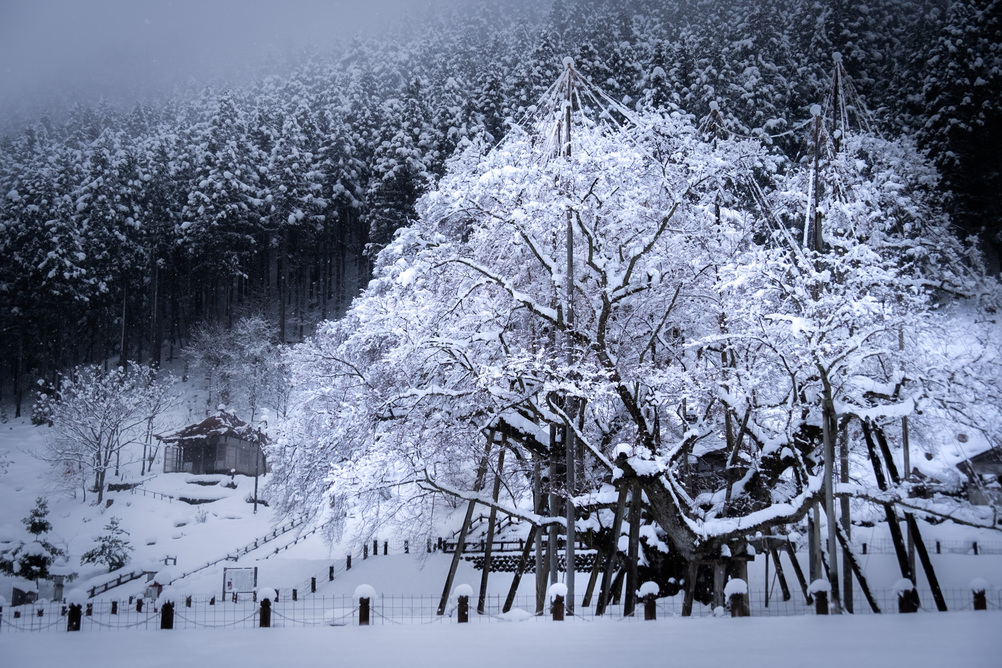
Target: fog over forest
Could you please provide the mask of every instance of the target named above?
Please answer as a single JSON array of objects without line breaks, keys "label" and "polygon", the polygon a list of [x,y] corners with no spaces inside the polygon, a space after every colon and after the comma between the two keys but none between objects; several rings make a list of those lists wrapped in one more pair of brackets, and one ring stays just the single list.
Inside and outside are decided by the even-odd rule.
[{"label": "fog over forest", "polygon": [[91,104],[101,99],[114,103],[127,103],[143,97],[158,97],[179,86],[199,87],[209,84],[238,83],[288,68],[288,63],[309,51],[327,52],[356,36],[378,36],[402,28],[411,17],[425,17],[462,4],[454,0],[293,0],[282,2],[265,0],[4,0],[0,7],[0,128],[4,121],[25,122],[41,109],[58,108],[79,101]]}]

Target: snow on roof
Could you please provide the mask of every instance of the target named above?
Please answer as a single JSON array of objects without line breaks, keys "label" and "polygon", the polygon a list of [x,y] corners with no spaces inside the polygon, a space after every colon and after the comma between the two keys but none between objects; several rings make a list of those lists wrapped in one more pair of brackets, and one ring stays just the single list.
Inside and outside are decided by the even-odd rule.
[{"label": "snow on roof", "polygon": [[199,423],[187,426],[175,432],[157,436],[158,439],[166,443],[172,443],[187,440],[205,439],[215,436],[234,436],[250,441],[265,441],[266,437],[263,433],[236,417],[234,413],[222,410]]}]

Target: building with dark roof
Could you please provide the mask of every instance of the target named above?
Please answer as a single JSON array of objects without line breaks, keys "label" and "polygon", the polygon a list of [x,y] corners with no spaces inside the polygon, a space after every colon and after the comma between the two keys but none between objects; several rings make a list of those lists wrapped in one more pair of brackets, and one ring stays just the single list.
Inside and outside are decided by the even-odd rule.
[{"label": "building with dark roof", "polygon": [[188,426],[170,434],[157,436],[165,444],[164,461],[164,473],[181,472],[195,474],[226,474],[235,473],[251,476],[267,473],[267,466],[262,447],[267,441],[266,435],[237,418],[233,413],[221,411],[196,424]]}]

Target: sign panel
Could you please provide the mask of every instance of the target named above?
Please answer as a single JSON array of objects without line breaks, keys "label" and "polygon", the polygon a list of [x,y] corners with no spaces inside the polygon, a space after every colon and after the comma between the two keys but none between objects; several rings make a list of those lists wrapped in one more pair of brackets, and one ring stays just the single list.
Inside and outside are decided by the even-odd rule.
[{"label": "sign panel", "polygon": [[223,598],[237,594],[251,594],[256,590],[257,584],[257,567],[223,567]]}]

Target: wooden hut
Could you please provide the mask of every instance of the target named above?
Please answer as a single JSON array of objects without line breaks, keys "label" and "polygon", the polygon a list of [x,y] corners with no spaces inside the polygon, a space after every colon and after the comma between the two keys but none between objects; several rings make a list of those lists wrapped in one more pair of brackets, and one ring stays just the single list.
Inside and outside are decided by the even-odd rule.
[{"label": "wooden hut", "polygon": [[967,491],[970,502],[975,505],[989,505],[1002,506],[1002,449],[992,447],[961,462],[957,466],[967,477]]},{"label": "wooden hut", "polygon": [[220,411],[199,423],[185,427],[176,432],[158,437],[165,444],[164,473],[181,472],[195,474],[226,474],[235,473],[251,476],[266,474],[267,467],[262,447],[268,440],[265,435],[239,419],[232,412]]}]

